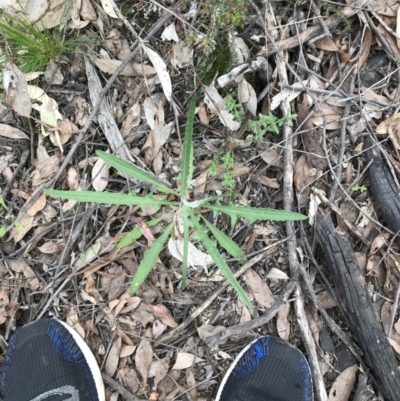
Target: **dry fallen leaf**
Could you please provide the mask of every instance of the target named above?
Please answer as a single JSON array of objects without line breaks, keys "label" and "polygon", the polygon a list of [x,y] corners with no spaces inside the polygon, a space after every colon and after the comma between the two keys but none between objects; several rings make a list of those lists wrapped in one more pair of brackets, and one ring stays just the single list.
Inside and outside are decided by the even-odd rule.
[{"label": "dry fallen leaf", "polygon": [[319,108],[316,108],[314,114],[315,115],[310,118],[310,122],[317,126],[322,126],[329,130],[335,130],[341,128],[341,119],[343,112],[342,108],[332,106],[328,104],[321,101],[319,104]]},{"label": "dry fallen leaf", "polygon": [[[207,265],[214,263],[211,256],[197,249],[195,245],[189,241],[188,244],[188,265],[195,267],[201,267],[207,271]],[[171,237],[168,242],[168,248],[172,256],[182,262],[183,260],[183,253],[184,243],[183,239],[175,238]]]},{"label": "dry fallen leaf", "polygon": [[114,342],[108,354],[105,365],[105,373],[111,377],[113,377],[117,369],[119,361],[121,350],[121,338],[118,336]]},{"label": "dry fallen leaf", "polygon": [[125,345],[125,344],[121,346],[120,355],[119,357],[122,358],[132,355],[135,351],[136,350],[136,346],[134,345]]},{"label": "dry fallen leaf", "polygon": [[141,121],[140,108],[139,102],[136,102],[130,107],[122,124],[121,130],[121,134],[123,137],[127,137],[132,131],[135,128],[140,125]]},{"label": "dry fallen leaf", "polygon": [[[121,73],[121,75],[126,76],[143,76],[147,77],[156,74],[156,69],[148,65],[136,63],[130,63],[125,67]],[[122,63],[122,61],[114,59],[106,59],[96,58],[93,63],[102,71],[108,74],[113,74]]]},{"label": "dry fallen leaf", "polygon": [[271,268],[271,269],[267,275],[266,278],[271,279],[284,280],[288,280],[289,278],[286,273],[285,274],[282,270],[275,268]]},{"label": "dry fallen leaf", "polygon": [[380,0],[369,0],[368,5],[369,8],[381,16],[386,16],[391,17],[396,16],[396,11],[398,8],[398,0],[386,0],[384,1]]},{"label": "dry fallen leaf", "polygon": [[26,86],[30,97],[34,102],[32,106],[34,109],[40,112],[40,121],[47,125],[44,128],[42,125],[42,134],[47,135],[47,126],[53,127],[57,127],[58,120],[62,120],[62,116],[58,110],[58,105],[56,101],[48,96],[44,91],[44,90],[39,87],[31,85]]},{"label": "dry fallen leaf", "polygon": [[175,68],[183,68],[187,67],[191,65],[193,61],[193,48],[181,41],[181,42],[173,44],[171,63]]},{"label": "dry fallen leaf", "polygon": [[19,129],[5,124],[0,124],[0,136],[2,136],[11,139],[25,139],[29,140],[30,138],[23,132]]},{"label": "dry fallen leaf", "polygon": [[154,67],[160,80],[162,88],[166,97],[169,102],[172,98],[172,88],[171,79],[169,74],[165,63],[163,59],[153,50],[142,44],[142,48],[143,48],[147,54]]},{"label": "dry fallen leaf", "polygon": [[338,51],[338,48],[333,40],[329,38],[324,38],[313,42],[316,48],[317,48],[328,51]]},{"label": "dry fallen leaf", "polygon": [[381,134],[388,134],[391,139],[393,144],[397,150],[400,150],[400,131],[399,127],[400,119],[400,113],[397,113],[387,119],[379,124],[375,129],[376,133]]},{"label": "dry fallen leaf", "polygon": [[118,16],[115,11],[112,4],[109,0],[101,0],[101,4],[103,9],[110,17],[114,18],[118,18]]},{"label": "dry fallen leaf", "polygon": [[81,3],[80,14],[83,20],[92,21],[96,20],[97,18],[96,12],[95,11],[89,0],[81,0]]},{"label": "dry fallen leaf", "polygon": [[223,326],[214,326],[206,324],[203,325],[197,328],[198,334],[201,340],[206,341],[207,338],[218,333],[226,330],[227,329]]},{"label": "dry fallen leaf", "polygon": [[317,298],[321,305],[324,309],[329,309],[337,306],[337,302],[336,301],[328,291],[324,290],[317,294]]},{"label": "dry fallen leaf", "polygon": [[159,320],[155,319],[153,323],[152,330],[153,338],[156,339],[161,335],[162,335],[167,328],[167,325],[163,323]]},{"label": "dry fallen leaf", "polygon": [[202,359],[197,357],[193,354],[184,352],[179,352],[177,356],[176,362],[172,368],[172,370],[181,370],[189,368],[193,366],[193,364],[203,361]]},{"label": "dry fallen leaf", "polygon": [[303,208],[310,200],[310,192],[311,188],[309,184],[317,178],[318,174],[318,170],[310,165],[306,154],[302,154],[296,162],[295,171],[293,179],[296,187],[296,192],[298,199],[299,205]]},{"label": "dry fallen leaf", "polygon": [[138,371],[142,378],[143,382],[143,388],[146,384],[148,375],[148,370],[151,364],[153,357],[153,352],[151,344],[148,339],[143,339],[139,345],[136,352],[135,357],[135,364]]},{"label": "dry fallen leaf", "polygon": [[40,247],[38,247],[38,250],[45,254],[57,254],[65,247],[65,243],[64,240],[60,240],[56,242],[50,241],[47,242]]},{"label": "dry fallen leaf", "polygon": [[66,323],[70,326],[84,339],[85,337],[85,333],[84,329],[80,323],[78,314],[75,306],[73,304],[69,309],[68,314],[66,319]]},{"label": "dry fallen leaf", "polygon": [[240,127],[240,123],[234,120],[234,116],[226,110],[226,106],[222,97],[215,88],[204,86],[205,96],[204,100],[208,107],[210,111],[218,115],[221,122],[231,130],[236,132]]},{"label": "dry fallen leaf", "polygon": [[22,73],[14,63],[10,62],[5,68],[3,72],[3,85],[5,93],[5,100],[13,109],[16,112],[21,116],[28,117],[30,116],[32,106],[28,92],[26,80]]},{"label": "dry fallen leaf", "polygon": [[161,40],[179,42],[179,38],[176,32],[175,25],[175,23],[173,23],[171,24],[165,28],[161,35]]},{"label": "dry fallen leaf", "polygon": [[17,273],[22,273],[24,277],[28,280],[29,288],[33,291],[37,290],[40,286],[39,280],[37,279],[35,274],[31,267],[24,260],[20,259],[8,259],[7,263],[9,264],[10,269]]},{"label": "dry fallen leaf", "polygon": [[170,327],[173,328],[177,327],[178,325],[173,318],[169,310],[165,305],[160,304],[158,305],[150,305],[153,311],[155,317],[161,321],[161,322]]},{"label": "dry fallen leaf", "polygon": [[293,100],[299,96],[302,91],[304,91],[303,87],[307,87],[308,83],[308,79],[304,81],[295,83],[291,86],[296,89],[290,89],[286,88],[284,89],[272,98],[270,109],[275,110],[285,99],[288,103],[289,102]]},{"label": "dry fallen leaf", "polygon": [[96,162],[93,167],[92,174],[92,180],[93,178],[92,184],[95,191],[102,192],[107,187],[110,170],[110,169],[109,165],[99,158]]},{"label": "dry fallen leaf", "polygon": [[337,378],[334,382],[329,392],[329,396],[328,401],[348,401],[350,395],[354,385],[356,378],[356,374],[358,370],[358,365],[352,365],[343,371]]},{"label": "dry fallen leaf", "polygon": [[159,359],[152,362],[149,368],[148,373],[148,377],[150,378],[154,377],[154,383],[153,390],[156,391],[157,389],[158,384],[166,375],[168,373],[169,367],[170,358],[168,357],[164,357],[166,358]]},{"label": "dry fallen leaf", "polygon": [[238,87],[238,99],[241,104],[247,108],[250,113],[254,116],[256,116],[257,112],[257,96],[255,91],[253,87],[244,78],[239,82]]},{"label": "dry fallen leaf", "polygon": [[260,153],[260,156],[264,161],[268,165],[274,166],[282,170],[283,170],[283,163],[282,158],[275,149],[270,148],[266,143],[264,146],[266,149]]},{"label": "dry fallen leaf", "polygon": [[274,302],[274,298],[268,286],[257,273],[250,269],[244,274],[244,280],[248,288],[253,295],[258,304],[259,304],[268,310]]},{"label": "dry fallen leaf", "polygon": [[276,324],[277,328],[277,332],[280,338],[287,341],[289,339],[290,331],[290,323],[288,319],[288,315],[290,311],[290,304],[287,302],[278,312]]}]

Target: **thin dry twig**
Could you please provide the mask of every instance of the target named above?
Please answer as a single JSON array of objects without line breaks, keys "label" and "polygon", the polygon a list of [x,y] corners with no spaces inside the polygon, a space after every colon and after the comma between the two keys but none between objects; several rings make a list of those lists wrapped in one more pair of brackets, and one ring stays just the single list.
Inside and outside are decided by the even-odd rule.
[{"label": "thin dry twig", "polygon": [[267,324],[279,311],[288,301],[291,294],[294,290],[297,284],[298,275],[289,281],[285,288],[283,293],[271,306],[262,316],[251,320],[247,322],[229,327],[225,330],[207,338],[206,342],[209,347],[215,346],[223,340],[231,337],[237,335],[242,334],[248,331],[262,326]]}]

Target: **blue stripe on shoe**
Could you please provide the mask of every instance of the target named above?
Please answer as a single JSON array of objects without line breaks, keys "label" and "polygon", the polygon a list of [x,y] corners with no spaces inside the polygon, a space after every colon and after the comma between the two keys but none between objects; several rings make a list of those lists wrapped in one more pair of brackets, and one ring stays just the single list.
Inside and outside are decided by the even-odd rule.
[{"label": "blue stripe on shoe", "polygon": [[59,323],[56,319],[51,319],[49,325],[48,330],[48,334],[50,339],[56,348],[59,354],[65,359],[69,361],[81,364],[86,363],[85,358],[81,350],[76,342],[70,333],[66,330],[64,326]]},{"label": "blue stripe on shoe", "polygon": [[97,388],[93,376],[92,372],[80,347],[67,329],[54,318],[51,318],[47,332],[50,339],[61,357],[69,361],[74,362],[83,366],[86,372],[87,379],[92,390],[93,397],[93,401],[99,401]]},{"label": "blue stripe on shoe", "polygon": [[300,365],[302,376],[303,383],[304,387],[304,396],[303,401],[312,401],[313,399],[313,388],[311,375],[310,370],[308,363],[303,355],[301,355],[300,361]]},{"label": "blue stripe on shoe", "polygon": [[265,336],[267,337],[262,337],[249,348],[238,362],[231,374],[228,380],[233,380],[238,379],[244,377],[254,370],[259,363],[261,359],[268,355],[269,351],[269,336]]}]

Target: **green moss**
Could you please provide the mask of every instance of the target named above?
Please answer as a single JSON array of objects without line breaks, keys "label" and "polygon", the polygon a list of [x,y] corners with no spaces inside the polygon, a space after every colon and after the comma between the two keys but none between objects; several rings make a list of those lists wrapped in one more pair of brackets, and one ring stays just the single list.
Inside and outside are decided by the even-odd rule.
[{"label": "green moss", "polygon": [[205,85],[209,85],[214,77],[218,72],[218,76],[222,75],[226,73],[230,70],[232,66],[230,50],[228,44],[225,43],[216,45],[214,49],[207,56],[203,58],[199,66],[200,76],[202,80]]}]

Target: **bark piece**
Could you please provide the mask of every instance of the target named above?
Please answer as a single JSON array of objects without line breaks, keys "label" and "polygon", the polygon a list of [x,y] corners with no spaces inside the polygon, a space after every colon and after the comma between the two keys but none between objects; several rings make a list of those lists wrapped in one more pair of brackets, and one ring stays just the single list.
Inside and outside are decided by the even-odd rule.
[{"label": "bark piece", "polygon": [[[381,210],[384,221],[391,230],[396,233],[400,230],[400,198],[399,191],[389,169],[381,157],[378,150],[373,147],[373,142],[370,137],[366,137],[364,141],[364,146],[366,150],[366,157],[368,161],[373,159],[373,162],[368,170],[370,187],[375,203]],[[397,235],[396,241],[400,246],[400,237]]]},{"label": "bark piece", "polygon": [[370,367],[376,378],[379,389],[387,401],[396,401],[400,392],[400,373],[396,358],[376,316],[367,289],[363,276],[356,262],[355,256],[350,244],[339,236],[335,230],[330,220],[326,220],[316,215],[316,230],[337,289],[344,316],[350,328],[364,353],[366,364]]}]

